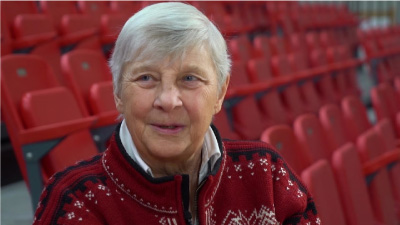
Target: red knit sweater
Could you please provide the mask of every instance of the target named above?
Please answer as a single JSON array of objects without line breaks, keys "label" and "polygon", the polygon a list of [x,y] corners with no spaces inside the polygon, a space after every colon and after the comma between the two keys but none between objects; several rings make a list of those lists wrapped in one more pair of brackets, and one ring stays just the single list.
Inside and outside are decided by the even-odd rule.
[{"label": "red knit sweater", "polygon": [[[118,127],[108,149],[102,154],[96,156],[90,160],[81,162],[53,176],[49,181],[43,193],[35,215],[34,224],[114,224],[118,225],[131,224],[146,225],[150,224],[175,225],[190,224],[189,201],[189,179],[187,175],[178,175],[156,179],[151,177],[140,168],[127,154],[123,147],[119,138]],[[215,168],[199,186],[197,194],[197,208],[199,224],[203,225],[248,224],[260,225],[273,224],[320,224],[313,200],[305,187],[278,153],[270,146],[262,142],[232,141],[228,140],[221,142],[217,131],[215,131],[222,152],[222,156],[216,164]]]}]

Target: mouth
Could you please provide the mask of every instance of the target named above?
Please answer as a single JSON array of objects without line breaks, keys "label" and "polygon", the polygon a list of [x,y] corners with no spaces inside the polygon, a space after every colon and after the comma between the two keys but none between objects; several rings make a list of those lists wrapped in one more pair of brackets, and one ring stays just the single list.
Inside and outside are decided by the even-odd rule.
[{"label": "mouth", "polygon": [[178,124],[172,124],[168,125],[160,124],[151,124],[152,127],[158,132],[162,134],[170,135],[175,134],[177,134],[184,129],[185,126]]}]

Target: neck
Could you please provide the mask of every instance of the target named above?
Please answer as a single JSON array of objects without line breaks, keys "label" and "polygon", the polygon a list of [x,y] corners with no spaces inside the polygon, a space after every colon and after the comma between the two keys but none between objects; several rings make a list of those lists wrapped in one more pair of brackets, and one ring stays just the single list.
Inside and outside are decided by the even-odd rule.
[{"label": "neck", "polygon": [[169,176],[179,174],[189,174],[189,193],[190,197],[189,202],[189,209],[192,215],[192,220],[195,221],[196,216],[197,218],[195,207],[196,207],[195,202],[195,198],[196,192],[198,185],[199,173],[202,159],[201,154],[201,150],[198,150],[188,161],[181,163],[171,162],[173,163],[165,163],[165,162],[157,164],[159,166],[152,166],[149,164],[154,177],[158,177]]},{"label": "neck", "polygon": [[178,174],[188,174],[191,178],[195,176],[197,177],[199,172],[201,161],[201,150],[195,152],[191,157],[185,160],[174,161],[156,160],[152,162],[148,162],[145,160],[146,162],[149,166],[151,170],[153,175],[155,178],[167,176],[172,176]]}]

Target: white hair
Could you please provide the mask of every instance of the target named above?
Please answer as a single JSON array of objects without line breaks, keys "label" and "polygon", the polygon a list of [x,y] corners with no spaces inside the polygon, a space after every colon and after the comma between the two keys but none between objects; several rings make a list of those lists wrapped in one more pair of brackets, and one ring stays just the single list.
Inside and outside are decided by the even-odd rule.
[{"label": "white hair", "polygon": [[222,35],[216,27],[207,17],[194,7],[187,4],[176,2],[168,2],[155,4],[146,7],[131,17],[124,25],[117,39],[111,59],[109,63],[113,76],[114,94],[120,97],[121,85],[121,79],[124,66],[128,63],[145,59],[149,59],[157,61],[169,57],[184,57],[185,52],[189,49],[202,46],[206,47],[214,64],[218,79],[218,88],[219,90],[229,74],[230,74],[231,62],[226,43]]}]

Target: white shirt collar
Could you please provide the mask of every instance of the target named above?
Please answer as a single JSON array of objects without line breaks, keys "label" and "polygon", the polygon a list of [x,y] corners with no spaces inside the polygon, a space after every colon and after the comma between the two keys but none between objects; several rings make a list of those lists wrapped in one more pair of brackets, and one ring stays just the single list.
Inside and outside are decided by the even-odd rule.
[{"label": "white shirt collar", "polygon": [[[221,155],[218,145],[218,143],[213,130],[209,127],[205,135],[202,151],[202,158],[201,165],[199,173],[199,183],[205,178],[208,173],[214,169],[215,164]],[[120,129],[120,138],[123,145],[128,155],[147,173],[152,176],[153,176],[151,169],[143,160],[140,156],[134,143],[131,136],[126,124],[125,120],[123,120]]]}]

